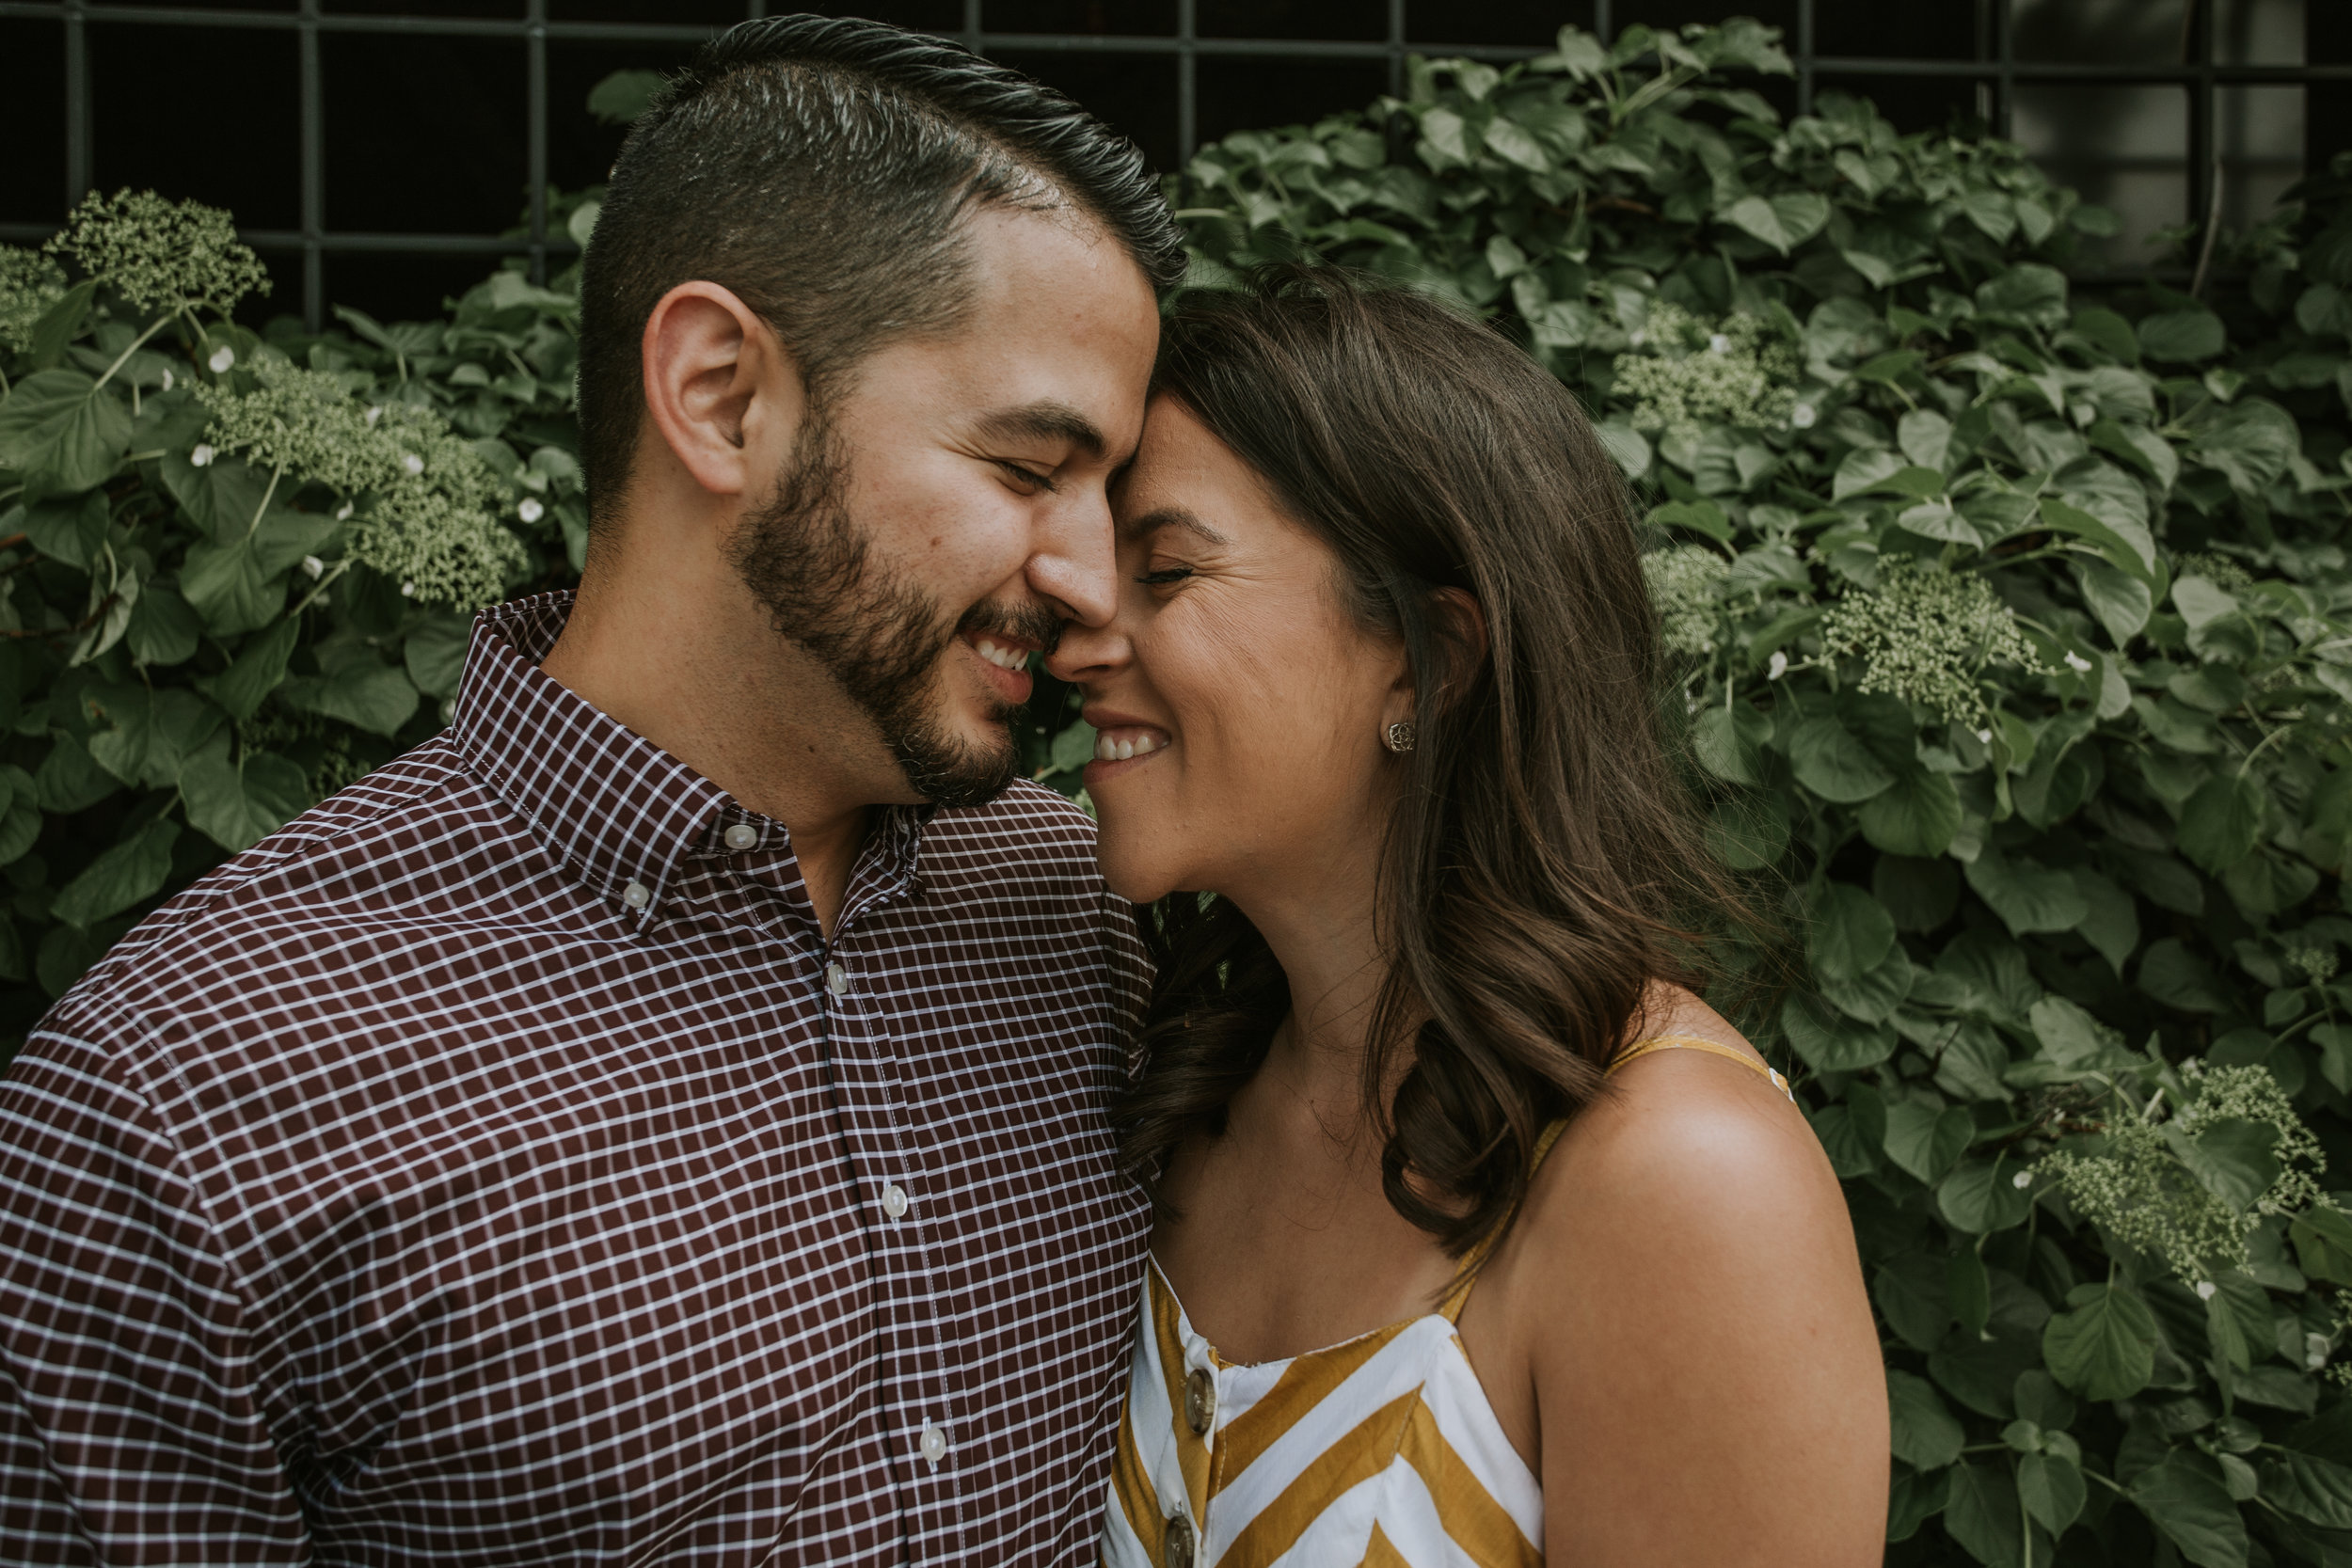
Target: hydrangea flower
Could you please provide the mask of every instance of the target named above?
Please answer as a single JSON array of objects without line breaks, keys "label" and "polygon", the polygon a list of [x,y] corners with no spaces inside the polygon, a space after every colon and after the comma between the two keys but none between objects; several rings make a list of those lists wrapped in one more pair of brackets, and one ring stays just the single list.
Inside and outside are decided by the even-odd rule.
[{"label": "hydrangea flower", "polygon": [[22,351],[30,345],[32,327],[48,309],[63,297],[67,286],[64,272],[52,261],[41,253],[0,245],[0,349]]},{"label": "hydrangea flower", "polygon": [[1671,654],[1705,656],[1715,652],[1721,585],[1730,566],[1718,553],[1699,546],[1684,545],[1655,551],[1643,558],[1644,572],[1661,623],[1661,643]]},{"label": "hydrangea flower", "polygon": [[2266,1215],[2298,1212],[2322,1199],[2316,1178],[2326,1167],[2320,1147],[2269,1071],[2258,1066],[2211,1068],[2192,1057],[2179,1068],[2195,1097],[2169,1117],[2169,1127],[2190,1139],[2216,1121],[2236,1118],[2270,1125],[2278,1134],[2272,1152],[2280,1169],[2269,1187],[2243,1214],[2207,1189],[2173,1153],[2165,1134],[2166,1119],[2157,1105],[2141,1112],[2121,1105],[2102,1148],[2095,1152],[2056,1151],[2036,1164],[2036,1174],[2056,1179],[2076,1212],[2127,1244],[2160,1258],[2184,1280],[2198,1285],[2248,1261],[2248,1238]]},{"label": "hydrangea flower", "polygon": [[406,596],[469,609],[500,598],[507,579],[526,563],[521,545],[499,521],[506,492],[486,462],[433,410],[409,404],[365,407],[333,375],[266,357],[252,367],[258,386],[243,394],[219,386],[199,388],[197,394],[211,414],[210,440],[218,450],[242,453],[258,467],[325,486],[345,499],[336,517],[358,519],[349,546],[351,558],[400,582]]},{"label": "hydrangea flower", "polygon": [[1981,670],[1997,662],[2035,671],[2040,663],[2013,616],[1980,575],[1919,569],[1907,556],[1888,556],[1881,562],[1876,589],[1848,594],[1826,612],[1820,629],[1829,647],[1859,655],[1866,668],[1858,688],[1865,692],[1886,692],[1934,710],[1947,719],[1979,728],[1988,710],[1979,683]]},{"label": "hydrangea flower", "polygon": [[1645,432],[1688,430],[1711,422],[1752,428],[1778,428],[1793,423],[1797,405],[1789,387],[1801,366],[1795,349],[1772,336],[1753,317],[1735,315],[1708,324],[1667,302],[1651,302],[1647,328],[1629,339],[1637,352],[1617,355],[1613,361],[1615,395],[1634,404],[1630,422]]},{"label": "hydrangea flower", "polygon": [[271,281],[254,251],[237,241],[230,213],[191,201],[169,202],[152,193],[123,190],[109,198],[92,191],[69,215],[65,229],[43,245],[48,255],[70,255],[86,273],[139,311],[172,313],[205,308],[225,318],[247,293],[268,294]]}]

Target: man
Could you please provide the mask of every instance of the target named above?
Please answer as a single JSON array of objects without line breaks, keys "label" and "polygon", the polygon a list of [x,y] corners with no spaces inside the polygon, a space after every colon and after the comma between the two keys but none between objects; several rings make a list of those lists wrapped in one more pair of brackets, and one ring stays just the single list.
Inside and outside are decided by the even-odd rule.
[{"label": "man", "polygon": [[1136,443],[1175,234],[1135,150],[1050,91],[945,44],[868,24],[794,17],[744,24],[715,42],[628,138],[586,264],[580,385],[593,531],[582,588],[484,613],[451,730],[221,868],[136,929],[43,1021],[0,1091],[0,1559],[102,1563],[1079,1562],[1090,1560],[1145,1212],[1116,1171],[1102,1109],[1147,978],[1128,913],[1100,885],[1084,816],[1010,772],[1028,657],[1114,601],[1106,483]]}]

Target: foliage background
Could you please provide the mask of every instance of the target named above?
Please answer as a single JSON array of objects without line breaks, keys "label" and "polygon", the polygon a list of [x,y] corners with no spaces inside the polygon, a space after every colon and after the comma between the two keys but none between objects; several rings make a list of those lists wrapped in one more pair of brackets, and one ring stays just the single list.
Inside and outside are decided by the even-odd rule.
[{"label": "foliage background", "polygon": [[[2352,1563],[2352,1402],[2344,1394],[2352,1189],[2352,928],[2340,884],[2352,827],[2352,587],[2343,548],[2352,455],[2352,161],[2312,182],[2260,232],[2232,239],[2208,288],[2075,298],[2063,269],[2103,220],[1997,142],[1896,133],[1858,102],[1786,123],[1738,74],[1788,69],[1767,29],[1737,23],[1597,42],[1573,31],[1526,67],[1417,62],[1406,97],[1311,126],[1228,137],[1170,183],[1205,289],[1249,262],[1310,251],[1412,281],[1492,318],[1587,400],[1660,534],[1651,571],[1717,844],[1804,931],[1806,979],[1754,1034],[1783,1059],[1848,1193],[1886,1346],[1894,1439],[1890,1560],[1905,1563]],[[326,338],[227,324],[258,275],[217,214],[128,198],[88,208],[54,261],[0,250],[0,1006],[14,1036],[154,901],[442,723],[473,603],[570,579],[584,535],[571,414],[573,281],[496,274],[437,322],[385,326],[349,311]],[[1026,738],[1037,775],[1072,789],[1091,737],[1043,679]],[[596,218],[592,192],[559,205],[584,242]],[[600,88],[606,112],[627,115],[644,80]]]}]

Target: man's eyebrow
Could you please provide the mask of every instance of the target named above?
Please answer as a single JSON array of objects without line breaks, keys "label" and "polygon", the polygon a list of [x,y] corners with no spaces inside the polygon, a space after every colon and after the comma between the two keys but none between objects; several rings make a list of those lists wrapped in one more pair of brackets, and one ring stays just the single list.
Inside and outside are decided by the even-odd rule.
[{"label": "man's eyebrow", "polygon": [[1232,543],[1230,539],[1208,525],[1195,514],[1179,507],[1162,507],[1141,515],[1121,525],[1118,531],[1120,537],[1131,540],[1143,538],[1167,528],[1176,528],[1191,532],[1212,546],[1227,546]]},{"label": "man's eyebrow", "polygon": [[1009,408],[992,410],[979,416],[974,427],[981,436],[1006,441],[1065,441],[1097,459],[1104,453],[1107,444],[1102,432],[1091,420],[1068,404],[1047,400]]}]

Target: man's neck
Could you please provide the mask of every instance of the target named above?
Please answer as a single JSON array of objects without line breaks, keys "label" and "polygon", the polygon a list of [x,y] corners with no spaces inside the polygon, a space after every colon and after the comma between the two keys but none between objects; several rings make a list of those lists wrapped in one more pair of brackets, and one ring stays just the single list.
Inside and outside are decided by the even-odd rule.
[{"label": "man's neck", "polygon": [[816,919],[830,938],[876,806],[905,797],[906,785],[869,720],[806,653],[778,638],[731,567],[682,552],[664,562],[592,562],[566,626],[542,666],[543,673],[617,721],[692,768],[745,806],[787,827]]}]

